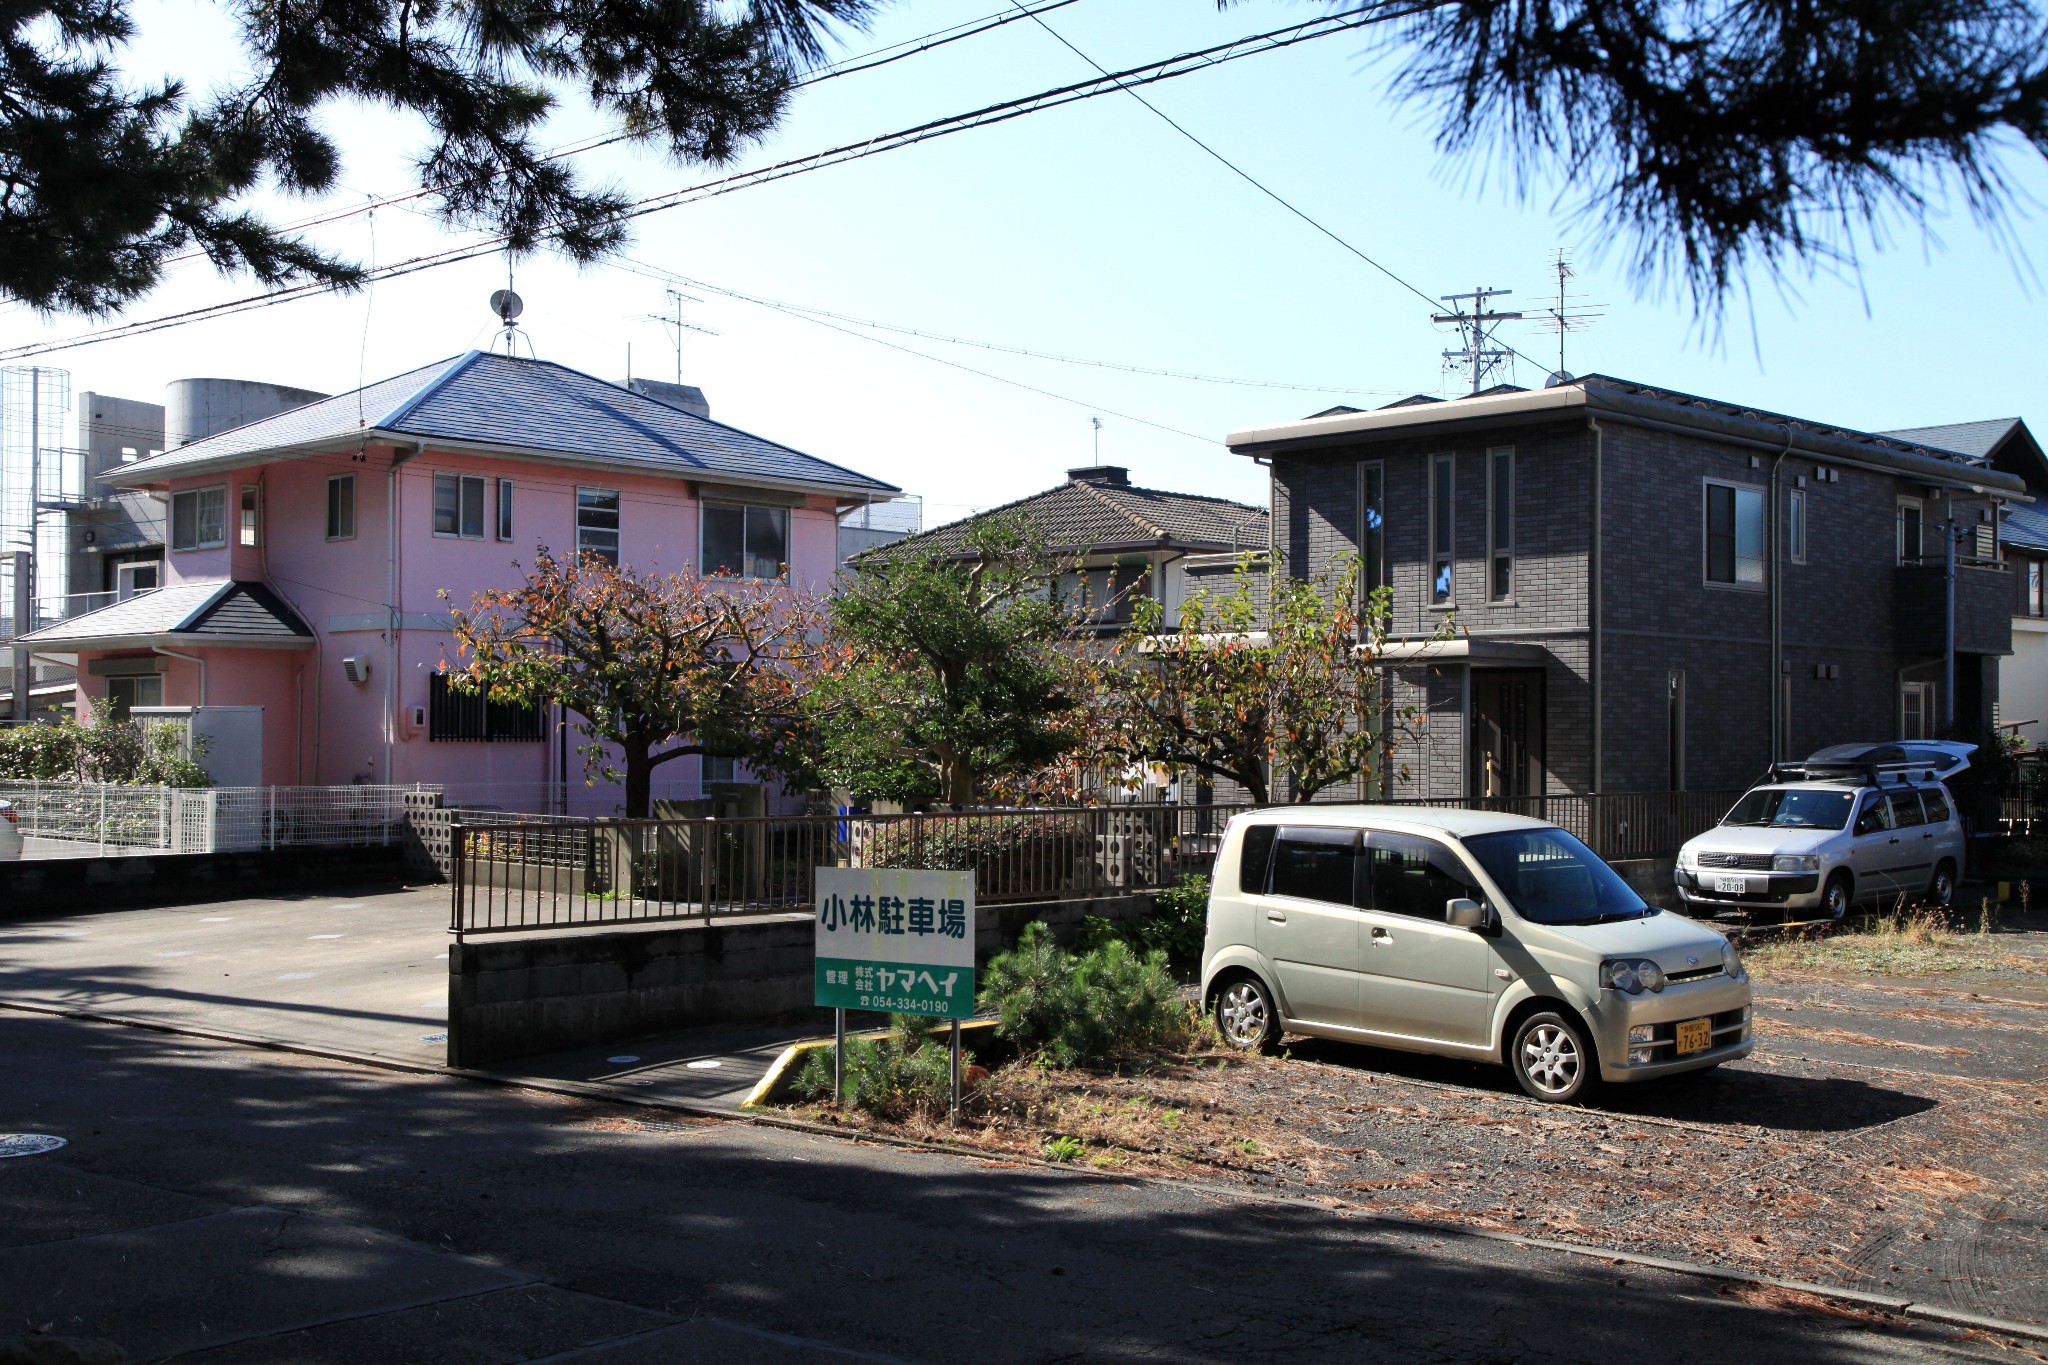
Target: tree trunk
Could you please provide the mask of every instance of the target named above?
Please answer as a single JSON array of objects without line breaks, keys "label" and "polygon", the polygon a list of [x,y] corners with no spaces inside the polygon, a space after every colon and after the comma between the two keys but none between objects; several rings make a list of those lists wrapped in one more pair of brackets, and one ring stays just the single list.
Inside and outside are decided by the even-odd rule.
[{"label": "tree trunk", "polygon": [[946,790],[944,799],[956,809],[972,806],[976,798],[976,788],[973,771],[968,763],[956,757],[948,764],[943,776]]},{"label": "tree trunk", "polygon": [[651,776],[654,766],[650,759],[648,745],[629,737],[623,747],[625,766],[625,813],[628,818],[643,819],[651,815]]}]

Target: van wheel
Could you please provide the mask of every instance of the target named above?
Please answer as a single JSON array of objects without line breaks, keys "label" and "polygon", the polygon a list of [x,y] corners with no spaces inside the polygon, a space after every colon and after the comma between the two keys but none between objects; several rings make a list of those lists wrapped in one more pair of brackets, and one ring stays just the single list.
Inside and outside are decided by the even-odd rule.
[{"label": "van wheel", "polygon": [[1825,918],[1839,921],[1845,917],[1852,903],[1851,887],[1847,877],[1838,873],[1828,881],[1823,895],[1822,910]]},{"label": "van wheel", "polygon": [[1945,859],[1937,866],[1924,898],[1933,908],[1943,910],[1950,908],[1953,902],[1955,887],[1955,874],[1953,864]]},{"label": "van wheel", "polygon": [[1520,1086],[1531,1096],[1543,1102],[1567,1102],[1579,1099],[1597,1085],[1597,1057],[1581,1025],[1558,1012],[1543,1011],[1526,1018],[1517,1030],[1510,1051],[1510,1065]]},{"label": "van wheel", "polygon": [[1220,1034],[1229,1045],[1245,1051],[1262,1050],[1276,1044],[1280,1035],[1278,1013],[1268,988],[1256,977],[1245,975],[1230,979],[1217,994],[1214,1007],[1214,1017]]}]

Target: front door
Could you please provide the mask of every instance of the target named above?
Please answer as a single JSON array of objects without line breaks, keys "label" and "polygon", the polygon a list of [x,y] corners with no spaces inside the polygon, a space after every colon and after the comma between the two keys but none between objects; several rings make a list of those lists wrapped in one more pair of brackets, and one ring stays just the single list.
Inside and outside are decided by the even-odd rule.
[{"label": "front door", "polygon": [[1515,797],[1539,794],[1544,790],[1543,749],[1543,673],[1539,670],[1475,670],[1472,675],[1472,758],[1471,793],[1477,797]]},{"label": "front door", "polygon": [[1483,1044],[1489,1040],[1494,986],[1492,945],[1485,936],[1445,924],[1446,902],[1458,898],[1484,899],[1460,860],[1445,845],[1421,836],[1375,831],[1367,834],[1360,880],[1365,935],[1361,958],[1363,1027],[1376,1032],[1460,1044]]},{"label": "front door", "polygon": [[1254,933],[1258,950],[1275,965],[1287,1019],[1356,1028],[1359,1004],[1360,911],[1352,904],[1359,831],[1332,827],[1282,826],[1276,838],[1267,894],[1257,899]]}]

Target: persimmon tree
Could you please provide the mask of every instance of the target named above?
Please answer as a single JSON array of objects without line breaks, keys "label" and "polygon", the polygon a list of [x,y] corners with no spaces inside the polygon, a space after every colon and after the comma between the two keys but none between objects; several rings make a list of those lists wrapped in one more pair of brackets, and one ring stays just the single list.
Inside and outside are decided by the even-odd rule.
[{"label": "persimmon tree", "polygon": [[456,653],[450,680],[493,701],[526,705],[556,702],[577,715],[586,780],[623,781],[627,816],[649,815],[651,779],[657,767],[688,755],[726,757],[780,770],[798,733],[799,699],[817,659],[822,618],[816,598],[789,585],[692,574],[640,574],[592,555],[573,562],[540,550],[525,583],[514,589],[484,591],[453,613]]},{"label": "persimmon tree", "polygon": [[1418,708],[1392,708],[1382,686],[1380,663],[1391,600],[1386,588],[1361,596],[1356,557],[1341,558],[1327,573],[1311,580],[1263,570],[1249,557],[1240,563],[1227,589],[1191,593],[1170,623],[1163,603],[1149,597],[1133,601],[1130,622],[1101,665],[1099,750],[1105,760],[1151,764],[1236,782],[1260,805],[1274,801],[1278,775],[1285,773],[1288,800],[1304,803],[1329,787],[1382,774],[1393,734],[1420,718]]}]

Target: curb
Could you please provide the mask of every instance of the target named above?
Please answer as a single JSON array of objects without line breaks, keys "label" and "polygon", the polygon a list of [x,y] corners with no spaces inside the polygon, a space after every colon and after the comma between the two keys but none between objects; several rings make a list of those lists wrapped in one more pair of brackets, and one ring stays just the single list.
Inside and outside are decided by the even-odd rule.
[{"label": "curb", "polygon": [[[1105,1172],[1032,1158],[1005,1156],[1004,1161],[1055,1170],[1067,1176],[1192,1191],[1220,1200],[1267,1203],[1448,1236],[1457,1236],[1560,1253],[1586,1259],[1659,1270],[1720,1284],[1733,1284],[1795,1292],[1861,1310],[2011,1338],[2048,1342],[2048,1326],[1986,1316],[1871,1291],[1781,1278],[1697,1262],[1390,1214],[1360,1213],[1315,1198],[1217,1185],[1207,1181]],[[531,1090],[829,1138],[986,1161],[992,1154],[964,1145],[863,1132],[760,1113],[720,1109],[683,1100],[624,1094],[593,1083],[510,1076],[215,1030],[204,1030],[85,1010],[1,1000],[0,1009],[233,1044],[416,1075],[454,1078],[515,1090]]]}]

